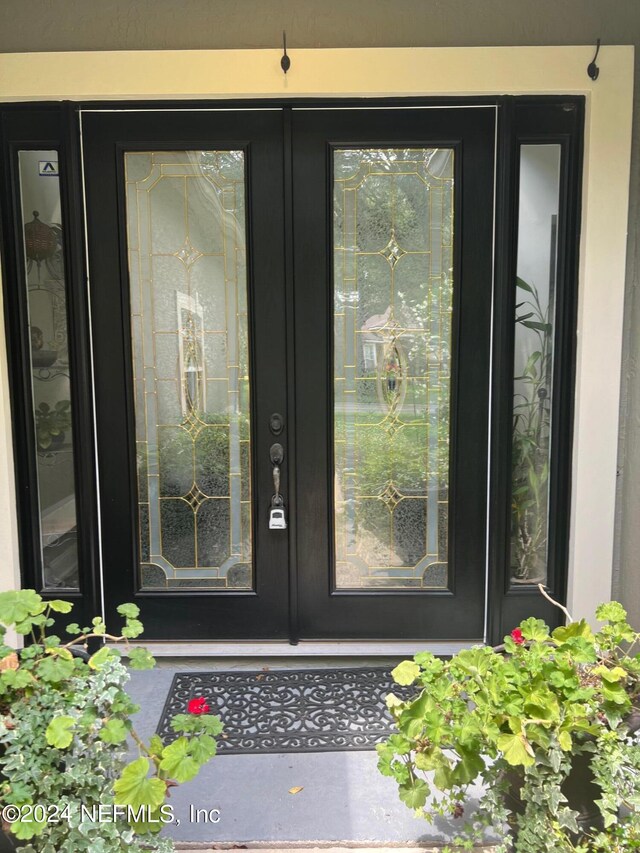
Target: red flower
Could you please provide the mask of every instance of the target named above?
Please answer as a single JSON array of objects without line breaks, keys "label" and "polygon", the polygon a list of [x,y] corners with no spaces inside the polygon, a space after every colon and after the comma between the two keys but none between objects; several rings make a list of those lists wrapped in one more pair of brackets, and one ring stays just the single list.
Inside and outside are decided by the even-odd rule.
[{"label": "red flower", "polygon": [[190,699],[187,706],[188,713],[196,715],[205,714],[209,712],[210,708],[205,699],[201,697]]},{"label": "red flower", "polygon": [[510,635],[513,640],[517,645],[521,645],[525,643],[525,640],[523,636],[522,632],[520,628],[515,628]]}]

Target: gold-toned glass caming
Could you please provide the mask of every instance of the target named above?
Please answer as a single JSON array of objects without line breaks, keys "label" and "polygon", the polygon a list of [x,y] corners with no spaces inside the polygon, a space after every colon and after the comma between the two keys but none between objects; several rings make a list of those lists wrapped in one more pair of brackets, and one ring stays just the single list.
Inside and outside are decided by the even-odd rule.
[{"label": "gold-toned glass caming", "polygon": [[72,409],[72,379],[69,358],[60,182],[58,175],[58,152],[54,150],[25,150],[19,152],[19,169],[24,238],[33,407],[36,445],[34,449],[39,513],[40,550],[42,562],[43,584],[45,588],[78,588],[77,523],[71,413]]},{"label": "gold-toned glass caming", "polygon": [[512,455],[511,523],[511,580],[514,585],[545,583],[547,578],[549,472],[554,350],[557,249],[561,152],[560,144],[527,144],[520,147],[519,211],[518,230],[514,365]]},{"label": "gold-toned glass caming", "polygon": [[245,163],[243,151],[126,152],[125,165],[137,453],[141,580],[142,588],[177,588],[250,589],[252,585],[250,422],[246,266]]},{"label": "gold-toned glass caming", "polygon": [[448,578],[447,550],[449,463],[451,328],[453,285],[453,242],[454,152],[450,149],[375,149],[337,149],[334,154],[334,413],[336,587],[344,589],[425,589],[446,587]]}]

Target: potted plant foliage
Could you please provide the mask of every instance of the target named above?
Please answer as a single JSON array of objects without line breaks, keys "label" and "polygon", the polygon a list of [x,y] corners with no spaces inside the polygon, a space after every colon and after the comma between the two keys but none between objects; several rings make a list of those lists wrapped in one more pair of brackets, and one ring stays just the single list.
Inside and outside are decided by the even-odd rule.
[{"label": "potted plant foliage", "polygon": [[[67,625],[70,642],[48,633],[54,622],[51,615],[70,613],[72,604],[59,600],[43,600],[33,589],[0,593],[0,803],[6,840],[25,853],[105,853],[174,850],[171,840],[157,836],[163,825],[175,819],[166,799],[172,786],[192,779],[216,751],[215,736],[223,729],[218,717],[205,713],[210,710],[203,699],[194,697],[185,709],[188,713],[176,715],[171,724],[179,737],[167,745],[155,734],[148,744],[143,742],[132,727],[130,716],[138,710],[123,688],[130,676],[117,651],[105,643],[91,655],[86,651],[89,643],[107,639],[127,645],[143,631],[135,604],[122,604],[117,610],[125,621],[119,636],[109,635],[101,617],[93,619],[91,626]],[[128,648],[128,667],[145,670],[155,664],[147,649]],[[9,627],[31,642],[18,651],[3,643]],[[132,760],[128,743],[139,753]]]},{"label": "potted plant foliage", "polygon": [[617,601],[599,606],[595,617],[606,624],[595,634],[584,619],[550,631],[543,621],[529,617],[496,648],[477,646],[460,652],[446,661],[424,651],[394,668],[393,679],[400,685],[416,685],[416,696],[404,702],[391,693],[386,700],[399,730],[378,747],[380,772],[396,779],[402,801],[429,821],[435,814],[462,819],[467,810],[467,789],[477,778],[483,783],[477,808],[466,816],[458,839],[468,846],[483,839],[488,828],[502,840],[495,849],[499,853],[514,850],[519,853],[619,853],[640,848],[640,750],[639,746],[640,658],[636,647],[640,636],[628,625],[624,608]]},{"label": "potted plant foliage", "polygon": [[57,401],[52,409],[46,402],[41,402],[35,410],[36,428],[36,436],[38,448],[42,451],[46,451],[64,443],[66,436],[66,431],[71,428],[71,404],[69,399]]}]

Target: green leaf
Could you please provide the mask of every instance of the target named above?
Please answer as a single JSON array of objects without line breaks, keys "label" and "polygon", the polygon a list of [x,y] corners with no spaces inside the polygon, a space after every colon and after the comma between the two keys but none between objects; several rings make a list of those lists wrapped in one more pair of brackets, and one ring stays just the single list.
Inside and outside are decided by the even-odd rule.
[{"label": "green leaf", "polygon": [[75,720],[71,717],[62,715],[53,718],[47,727],[45,735],[48,744],[58,749],[65,749],[71,744],[73,737],[73,729],[75,725]]},{"label": "green leaf", "polygon": [[416,780],[411,783],[401,785],[399,788],[399,794],[401,801],[411,809],[415,809],[424,807],[429,791],[427,784],[421,780]]},{"label": "green leaf", "polygon": [[72,603],[62,600],[49,600],[47,603],[48,605],[53,611],[61,613],[68,613],[72,611],[73,605]]},{"label": "green leaf", "polygon": [[621,667],[617,666],[610,669],[604,665],[600,665],[593,670],[593,674],[598,675],[605,681],[610,684],[614,684],[626,678],[628,673]]},{"label": "green leaf", "polygon": [[148,650],[140,647],[132,648],[128,653],[130,667],[135,670],[145,670],[152,669],[155,665],[156,662],[154,658]]},{"label": "green leaf", "polygon": [[202,765],[214,757],[217,751],[217,745],[215,739],[211,736],[207,734],[203,734],[198,736],[191,738],[189,742],[189,752],[196,762],[200,765]]},{"label": "green leaf", "polygon": [[114,787],[117,804],[122,805],[131,805],[135,810],[141,806],[148,806],[152,809],[158,808],[164,802],[166,791],[166,786],[164,782],[156,777],[148,778],[149,762],[145,757],[140,757],[125,767],[119,779],[115,780]]},{"label": "green leaf", "polygon": [[563,644],[569,640],[575,638],[580,637],[590,641],[593,639],[593,634],[586,620],[583,619],[578,622],[573,622],[566,626],[562,626],[555,629],[551,635],[554,641],[559,644]]},{"label": "green leaf", "polygon": [[15,689],[21,689],[35,683],[33,676],[30,671],[20,668],[17,670],[6,670],[0,673],[0,684]]},{"label": "green leaf", "polygon": [[566,752],[570,752],[573,744],[571,734],[567,731],[561,731],[558,735],[558,742],[562,750]]},{"label": "green leaf", "polygon": [[546,334],[550,334],[552,331],[552,325],[548,323],[538,322],[539,321],[525,320],[522,324],[527,328],[543,332]]},{"label": "green leaf", "polygon": [[75,666],[73,659],[66,659],[57,655],[44,657],[38,663],[37,676],[43,680],[52,684],[56,684],[66,680],[73,674]]},{"label": "green leaf", "polygon": [[175,741],[164,748],[160,768],[171,778],[178,782],[184,782],[188,781],[196,776],[199,770],[199,765],[194,759],[190,753],[190,742],[186,737],[182,736]]},{"label": "green leaf", "polygon": [[101,617],[94,617],[92,620],[91,632],[99,636],[105,635],[106,631],[106,625],[104,621]]},{"label": "green leaf", "polygon": [[28,617],[39,615],[45,610],[46,606],[41,597],[33,590],[11,590],[0,593],[0,622],[7,626],[13,625],[24,622]]},{"label": "green leaf", "polygon": [[408,755],[411,751],[411,743],[409,739],[400,734],[394,734],[389,737],[387,743],[393,750],[396,755]]},{"label": "green leaf", "polygon": [[623,606],[617,601],[613,601],[600,605],[596,610],[596,618],[600,621],[607,621],[612,623],[625,622],[627,618],[627,612]]},{"label": "green leaf", "polygon": [[152,755],[160,757],[164,748],[164,744],[161,738],[155,733],[150,739],[149,744],[149,749]]},{"label": "green leaf", "polygon": [[453,778],[454,782],[463,785],[469,784],[481,773],[485,766],[483,758],[475,751],[470,749],[466,749],[458,745],[457,752],[460,758],[453,771]]},{"label": "green leaf", "polygon": [[91,656],[88,662],[89,668],[99,671],[107,662],[110,659],[118,656],[117,651],[106,645],[103,645],[96,653]]},{"label": "green leaf", "polygon": [[534,292],[533,288],[524,280],[517,275],[516,280],[517,286],[533,294]]},{"label": "green leaf", "polygon": [[77,635],[81,633],[80,626],[76,623],[71,623],[66,626],[66,632],[71,635]]},{"label": "green leaf", "polygon": [[[41,835],[47,826],[47,821],[36,821],[31,814],[29,820],[24,821],[19,820],[15,821],[11,824],[11,831],[16,838],[20,840],[28,840],[36,836]],[[18,849],[26,849],[22,847]]]},{"label": "green leaf", "polygon": [[102,741],[106,743],[115,744],[123,743],[127,739],[128,730],[123,720],[117,718],[113,718],[108,720],[100,731],[99,736]]},{"label": "green leaf", "polygon": [[140,610],[138,606],[132,603],[123,603],[117,607],[118,614],[126,618],[136,619],[140,614]]},{"label": "green leaf", "polygon": [[548,627],[543,620],[531,617],[521,622],[520,627],[525,640],[543,642],[549,637],[549,631]]},{"label": "green leaf", "polygon": [[134,639],[143,633],[144,628],[142,623],[136,619],[127,619],[126,626],[122,630],[122,636],[128,639]]},{"label": "green leaf", "polygon": [[503,754],[508,763],[513,766],[532,766],[535,762],[533,752],[531,746],[522,733],[516,734],[504,734],[499,737],[497,743],[497,747]]},{"label": "green leaf", "polygon": [[412,684],[420,674],[420,668],[414,661],[406,660],[399,664],[392,670],[391,674],[395,682],[400,685],[407,686]]}]

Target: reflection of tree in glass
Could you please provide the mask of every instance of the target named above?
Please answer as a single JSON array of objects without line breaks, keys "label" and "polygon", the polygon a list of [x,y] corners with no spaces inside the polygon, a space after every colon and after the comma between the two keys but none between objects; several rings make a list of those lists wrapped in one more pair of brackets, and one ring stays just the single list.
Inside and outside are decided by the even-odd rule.
[{"label": "reflection of tree in glass", "polygon": [[[428,251],[432,248],[430,189],[410,168],[402,173],[402,161],[438,156],[440,173],[450,160],[450,152],[404,151],[359,151],[351,153],[350,169],[342,162],[342,175],[368,175],[358,189],[355,236],[344,234],[342,190],[337,184],[334,219],[336,246],[357,253],[358,289],[336,288],[336,308],[348,303],[356,306],[358,335],[355,407],[358,491],[361,496],[380,494],[389,482],[398,488],[399,493],[408,497],[426,496],[429,483],[437,482],[438,500],[446,502],[449,476],[450,338],[453,281],[449,261],[434,276]],[[360,500],[357,514],[361,533],[384,537],[376,500]],[[451,233],[450,206],[443,205],[440,235],[444,245]],[[344,414],[340,405],[336,409],[336,435],[342,434],[340,420]],[[452,183],[435,181],[447,195],[452,195]],[[407,383],[401,395],[400,383]]]},{"label": "reflection of tree in glass", "polygon": [[512,578],[519,583],[531,583],[545,581],[548,531],[548,495],[552,360],[552,325],[549,321],[550,307],[543,308],[537,289],[518,277],[516,285],[528,295],[515,308],[521,312],[516,318],[516,323],[533,332],[535,342],[533,351],[529,353],[521,375],[514,378],[520,390],[514,391],[512,444],[511,559]]}]

